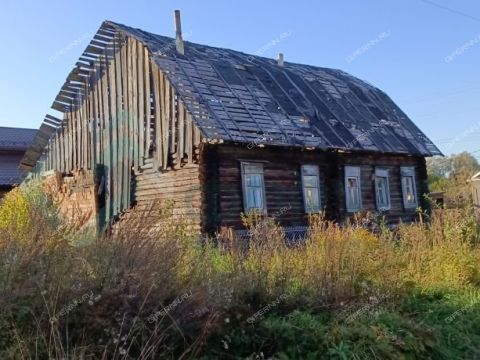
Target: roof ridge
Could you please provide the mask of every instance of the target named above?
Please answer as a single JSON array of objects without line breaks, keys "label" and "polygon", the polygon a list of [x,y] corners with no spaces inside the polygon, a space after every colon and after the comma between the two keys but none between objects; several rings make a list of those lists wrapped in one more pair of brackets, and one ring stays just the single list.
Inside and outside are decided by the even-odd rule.
[{"label": "roof ridge", "polygon": [[22,131],[23,130],[32,131],[36,131],[39,129],[27,128],[16,127],[4,126],[0,126],[0,129],[11,129],[18,130]]},{"label": "roof ridge", "polygon": [[[130,37],[145,45],[151,58],[164,73],[183,101],[193,120],[206,139],[238,142],[239,138],[266,145],[291,146],[423,155],[428,156],[442,154],[439,150],[387,95],[377,87],[342,70],[285,61],[282,67],[273,59],[262,56],[265,52],[250,54],[235,50],[186,41],[185,54],[177,54],[174,38],[105,20],[87,47],[76,66],[69,75],[63,88],[69,90],[59,94],[51,107],[62,112],[68,111],[81,93],[79,82],[91,81],[98,59],[105,54],[108,59],[111,54],[104,52],[117,37]],[[237,133],[233,138],[225,128],[226,124]],[[204,82],[202,87],[197,86],[199,82]]]},{"label": "roof ridge", "polygon": [[[221,46],[214,46],[197,42],[194,42],[184,39],[183,40],[184,43],[188,43],[195,46],[206,47],[213,49],[229,51],[237,53],[248,57],[252,57],[261,59],[269,61],[276,64],[276,60],[273,58],[243,51]],[[106,24],[112,26],[117,29],[121,31],[128,32],[129,29],[152,35],[156,37],[160,37],[175,41],[175,37],[173,37],[156,33],[127,25],[109,20],[105,20],[102,24]],[[286,64],[303,66],[307,66],[318,69],[341,71],[351,76],[352,75],[344,71],[339,68],[318,66],[319,65],[312,65],[299,62],[285,61],[283,62]],[[362,81],[361,79],[357,78]]]}]

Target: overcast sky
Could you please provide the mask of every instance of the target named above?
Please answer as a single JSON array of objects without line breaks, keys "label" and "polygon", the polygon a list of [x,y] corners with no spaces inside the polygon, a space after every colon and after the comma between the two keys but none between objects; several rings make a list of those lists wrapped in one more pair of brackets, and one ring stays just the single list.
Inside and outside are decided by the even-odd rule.
[{"label": "overcast sky", "polygon": [[0,59],[0,126],[38,128],[46,113],[59,116],[50,106],[68,74],[103,20],[110,20],[163,35],[174,36],[173,9],[182,10],[182,24],[185,40],[215,46],[224,47],[274,58],[278,52],[283,52],[287,61],[342,69],[383,89],[439,147],[446,154],[467,150],[480,152],[480,0],[432,0],[268,1],[251,0],[233,1],[169,1],[165,0],[107,1],[43,1],[2,0],[0,14],[0,37],[2,49]]}]

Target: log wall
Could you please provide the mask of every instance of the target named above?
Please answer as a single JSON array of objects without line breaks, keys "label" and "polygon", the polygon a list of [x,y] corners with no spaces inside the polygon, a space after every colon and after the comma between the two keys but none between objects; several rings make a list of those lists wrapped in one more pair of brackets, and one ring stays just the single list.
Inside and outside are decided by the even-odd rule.
[{"label": "log wall", "polygon": [[50,195],[64,218],[68,219],[70,223],[80,228],[88,226],[95,228],[97,220],[97,196],[98,190],[94,172],[86,170],[81,170],[73,172],[67,176],[57,171],[52,172],[49,176],[45,177],[42,182],[43,189]]},{"label": "log wall", "polygon": [[398,222],[400,218],[402,221],[411,222],[415,217],[416,209],[404,209],[402,192],[400,166],[413,166],[415,169],[415,175],[418,206],[428,211],[428,205],[424,199],[423,194],[428,194],[426,164],[423,157],[391,155],[380,155],[340,154],[336,164],[337,170],[341,175],[339,180],[338,201],[336,202],[339,219],[345,219],[347,215],[345,206],[344,177],[344,167],[348,165],[355,166],[359,166],[361,171],[361,183],[362,205],[363,211],[376,212],[375,181],[375,167],[380,167],[388,170],[389,176],[389,181],[391,209],[384,212],[387,223]]},{"label": "log wall", "polygon": [[150,226],[155,226],[158,221],[157,212],[169,201],[173,203],[172,214],[176,220],[182,219],[189,225],[189,229],[193,232],[200,232],[201,222],[201,207],[202,201],[201,184],[199,176],[199,168],[198,164],[187,165],[180,169],[161,172],[157,171],[153,168],[153,161],[149,161],[134,175],[134,198],[135,206],[130,212],[132,216],[141,216],[146,224]]},{"label": "log wall", "polygon": [[400,166],[415,166],[417,194],[419,205],[425,208],[427,204],[422,201],[422,194],[427,193],[425,160],[421,157],[390,155],[379,155],[360,153],[341,154],[329,152],[274,148],[258,148],[250,149],[240,146],[219,145],[205,150],[203,154],[202,170],[207,174],[207,183],[203,186],[209,189],[205,205],[210,223],[210,230],[225,226],[242,229],[240,214],[243,210],[243,203],[241,173],[241,161],[263,162],[267,211],[269,216],[274,216],[282,226],[298,226],[307,224],[307,216],[304,210],[301,176],[301,164],[319,165],[320,174],[321,204],[328,218],[342,221],[352,214],[346,213],[344,189],[344,165],[361,166],[361,186],[363,211],[376,212],[374,185],[374,174],[376,166],[389,169],[389,175],[391,202],[391,210],[385,212],[387,222],[412,221],[415,216],[415,209],[404,209],[400,179]]}]

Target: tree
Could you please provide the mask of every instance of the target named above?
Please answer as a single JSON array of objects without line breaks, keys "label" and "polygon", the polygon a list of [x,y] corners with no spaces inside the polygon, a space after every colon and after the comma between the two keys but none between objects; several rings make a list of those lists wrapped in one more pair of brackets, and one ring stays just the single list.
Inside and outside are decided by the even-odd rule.
[{"label": "tree", "polygon": [[480,170],[480,165],[475,157],[471,154],[467,152],[463,152],[458,154],[453,154],[448,157],[436,157],[427,159],[427,166],[429,186],[431,191],[441,191],[445,192],[445,197],[448,203],[458,206],[462,206],[471,200],[471,189],[468,180],[476,173]]},{"label": "tree", "polygon": [[451,159],[447,157],[436,156],[436,157],[427,158],[427,167],[429,175],[435,176],[438,177],[447,177],[452,168]]},{"label": "tree", "polygon": [[468,179],[480,170],[480,166],[477,160],[474,156],[467,152],[463,152],[456,155],[455,154],[451,156],[452,168],[452,175],[455,177],[459,177],[466,180]]}]

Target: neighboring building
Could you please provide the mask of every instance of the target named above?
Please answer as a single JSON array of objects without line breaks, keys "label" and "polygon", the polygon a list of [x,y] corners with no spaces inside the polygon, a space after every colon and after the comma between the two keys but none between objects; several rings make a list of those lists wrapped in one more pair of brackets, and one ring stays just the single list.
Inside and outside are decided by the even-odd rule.
[{"label": "neighboring building", "polygon": [[431,200],[434,207],[437,208],[444,208],[445,204],[445,192],[443,191],[433,191],[429,193],[429,196]]},{"label": "neighboring building", "polygon": [[480,216],[480,171],[473,176],[471,177],[470,181],[472,188],[472,197],[475,210],[476,213],[479,218]]},{"label": "neighboring building", "polygon": [[[240,213],[254,209],[273,217],[286,227],[305,226],[309,214],[324,210],[328,218],[342,220],[358,211],[382,211],[390,222],[413,221],[417,206],[425,206],[423,194],[428,193],[425,157],[442,154],[437,148],[387,95],[377,88],[340,70],[284,62],[282,55],[278,61],[230,50],[183,42],[179,28],[176,40],[107,21],[102,25],[62,87],[52,106],[65,114],[62,120],[47,116],[42,132],[49,135],[38,140],[26,155],[22,165],[33,172],[55,170],[62,176],[75,177],[80,172],[91,172],[100,195],[96,201],[100,222],[111,222],[126,212],[130,214],[148,209],[157,200],[174,200],[174,215],[187,217],[196,229],[211,233],[224,226],[242,229]],[[143,224],[154,223],[156,218],[144,219]]]},{"label": "neighboring building", "polygon": [[37,130],[5,127],[0,127],[0,198],[15,185],[20,183],[23,177],[21,172],[18,168],[26,150],[32,143],[34,137]]}]

